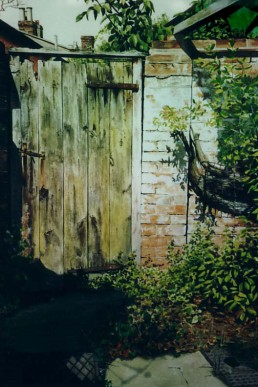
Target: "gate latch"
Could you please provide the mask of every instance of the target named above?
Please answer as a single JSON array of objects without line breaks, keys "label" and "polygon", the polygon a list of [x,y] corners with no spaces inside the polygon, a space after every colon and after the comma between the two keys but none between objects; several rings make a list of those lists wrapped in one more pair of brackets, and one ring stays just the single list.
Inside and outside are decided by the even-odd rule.
[{"label": "gate latch", "polygon": [[22,156],[27,156],[36,157],[40,158],[45,159],[45,154],[44,152],[40,153],[35,152],[30,150],[28,150],[27,143],[23,143],[20,149],[20,154],[21,152]]}]

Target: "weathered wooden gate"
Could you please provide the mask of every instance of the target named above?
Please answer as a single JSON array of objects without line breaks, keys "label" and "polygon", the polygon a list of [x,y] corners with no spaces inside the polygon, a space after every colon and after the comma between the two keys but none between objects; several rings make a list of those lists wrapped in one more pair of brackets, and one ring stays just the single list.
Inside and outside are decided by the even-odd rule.
[{"label": "weathered wooden gate", "polygon": [[87,267],[106,267],[119,252],[129,252],[135,248],[132,238],[132,229],[137,221],[138,215],[133,208],[138,206],[138,197],[132,198],[139,190],[134,183],[137,179],[132,176],[132,172],[140,159],[139,145],[133,143],[134,134],[139,142],[141,101],[141,79],[139,67],[135,73],[136,60],[88,60],[83,63],[58,61],[38,61],[38,73],[34,74],[32,61],[15,59],[12,64],[13,76],[18,92],[20,103],[19,109],[13,109],[13,141],[20,150],[23,179],[23,206],[27,205],[30,218],[32,243],[34,256],[40,258],[46,267],[58,273],[80,266]]}]

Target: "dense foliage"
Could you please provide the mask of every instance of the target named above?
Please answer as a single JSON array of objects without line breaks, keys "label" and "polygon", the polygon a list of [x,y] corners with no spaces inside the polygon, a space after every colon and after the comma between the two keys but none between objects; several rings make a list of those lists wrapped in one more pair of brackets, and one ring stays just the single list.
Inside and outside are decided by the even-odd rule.
[{"label": "dense foliage", "polygon": [[213,227],[208,223],[198,225],[190,242],[180,251],[176,250],[172,244],[169,249],[168,260],[168,268],[162,269],[155,267],[138,267],[134,256],[119,258],[120,269],[117,273],[107,274],[93,281],[92,286],[96,288],[111,287],[123,292],[128,298],[127,314],[122,322],[117,323],[114,327],[113,338],[120,344],[113,350],[124,355],[132,353],[174,350],[178,351],[193,350],[207,343],[212,337],[200,337],[200,329],[211,321],[211,316],[221,312],[232,316],[238,321],[254,321],[258,312],[258,234],[252,231],[245,231],[239,236],[229,232],[220,248],[213,240]]},{"label": "dense foliage", "polygon": [[[201,60],[197,61],[197,66],[205,71],[209,78],[209,104],[213,111],[214,124],[218,128],[224,128],[220,132],[218,140],[218,158],[225,167],[239,173],[243,178],[243,183],[246,184],[247,190],[254,199],[257,204],[257,208],[255,212],[258,216],[258,116],[257,112],[258,100],[258,75],[253,75],[252,68],[252,64],[245,58],[233,58],[226,63],[216,58],[212,60]],[[231,49],[232,55],[236,53]]]},{"label": "dense foliage", "polygon": [[[171,34],[171,28],[166,26],[168,19],[164,15],[153,23],[152,16],[155,10],[152,1],[146,0],[108,0],[104,1],[98,0],[84,0],[88,6],[86,11],[77,16],[77,21],[81,20],[86,16],[87,20],[92,13],[96,20],[100,15],[102,17],[101,22],[105,24],[104,28],[100,32],[100,37],[103,41],[100,47],[101,50],[110,51],[120,51],[135,50],[147,52],[153,40],[163,40],[166,35]],[[106,33],[108,37],[106,41],[105,37]],[[90,2],[93,5],[89,6]]]},{"label": "dense foliage", "polygon": [[206,226],[200,224],[195,232],[188,245],[185,246],[182,252],[174,254],[174,249],[171,249],[170,258],[172,265],[171,271],[176,283],[181,292],[199,297],[202,305],[214,307],[219,307],[226,311],[226,310],[235,312],[235,316],[242,321],[257,315],[258,309],[258,278],[257,274],[258,264],[258,235],[256,230],[245,230],[238,235],[227,232],[221,247],[215,244],[212,238],[214,230],[210,225]]},{"label": "dense foliage", "polygon": [[[205,92],[205,100],[193,100],[191,105],[186,105],[179,109],[168,106],[164,106],[159,118],[154,121],[157,125],[168,128],[176,141],[180,141],[180,132],[187,132],[191,124],[197,121],[202,121],[204,125],[216,128],[218,132],[218,162],[230,173],[240,176],[246,194],[254,204],[255,209],[250,210],[257,219],[258,211],[258,116],[257,112],[258,98],[258,77],[252,69],[252,64],[245,58],[236,58],[236,53],[233,42],[228,52],[232,58],[225,60],[215,57],[208,59],[198,59],[194,65],[194,75],[199,85]],[[205,120],[204,116],[211,107],[212,115],[209,120]],[[232,192],[232,200],[234,200],[234,192]]]},{"label": "dense foliage", "polygon": [[[253,25],[257,17],[258,13],[246,7],[242,7],[229,15],[226,13],[219,18],[208,22],[194,30],[189,33],[188,38],[193,39],[224,39],[237,38],[256,37],[258,34],[257,26]],[[184,12],[177,14],[177,22],[184,20],[190,17],[211,5],[215,0],[194,0],[190,8]]]}]

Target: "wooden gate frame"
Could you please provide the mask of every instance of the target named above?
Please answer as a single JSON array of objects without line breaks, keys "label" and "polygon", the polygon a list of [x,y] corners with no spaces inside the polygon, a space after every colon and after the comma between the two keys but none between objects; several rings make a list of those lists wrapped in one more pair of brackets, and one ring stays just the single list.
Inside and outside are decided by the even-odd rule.
[{"label": "wooden gate frame", "polygon": [[136,260],[139,264],[141,257],[141,191],[142,169],[142,144],[143,122],[143,111],[144,91],[143,87],[144,67],[144,63],[145,55],[137,52],[113,53],[87,53],[80,51],[73,52],[63,51],[52,51],[41,49],[11,48],[9,52],[11,56],[11,61],[10,63],[11,71],[13,66],[12,61],[15,57],[19,57],[20,62],[26,59],[33,60],[36,72],[38,59],[43,60],[67,58],[86,58],[113,60],[131,60],[133,64],[133,85],[124,85],[127,87],[133,87],[133,117],[132,140],[132,207],[131,212],[132,216],[131,227],[131,238],[132,244],[131,249],[136,255]]}]

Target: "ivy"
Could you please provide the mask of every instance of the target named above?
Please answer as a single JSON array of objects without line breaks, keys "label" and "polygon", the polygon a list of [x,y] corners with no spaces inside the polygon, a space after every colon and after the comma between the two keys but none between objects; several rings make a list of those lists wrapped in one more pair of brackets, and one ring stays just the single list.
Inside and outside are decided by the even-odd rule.
[{"label": "ivy", "polygon": [[[191,122],[202,121],[204,125],[216,128],[218,132],[218,161],[228,173],[239,176],[246,197],[250,198],[250,203],[254,203],[256,209],[252,209],[254,217],[258,220],[258,116],[257,112],[258,100],[258,77],[252,69],[252,63],[246,58],[237,58],[233,41],[229,49],[230,58],[225,60],[214,57],[214,52],[210,51],[211,59],[199,59],[194,62],[194,76],[199,85],[205,89],[205,100],[193,100],[191,105],[186,105],[179,109],[169,106],[164,106],[159,117],[154,120],[154,124],[169,129],[172,137],[179,143],[182,138],[182,133],[188,132]],[[211,107],[212,113],[211,119],[205,120],[204,116]],[[232,201],[234,198],[234,192],[232,192]]]},{"label": "ivy", "polygon": [[253,75],[252,64],[247,58],[235,58],[236,54],[233,41],[229,50],[233,57],[228,61],[224,61],[217,58],[209,60],[197,60],[196,65],[202,73],[202,76],[206,76],[209,80],[209,90],[208,102],[213,111],[213,124],[218,128],[222,128],[218,140],[218,160],[228,169],[240,174],[244,185],[246,186],[246,190],[257,204],[257,209],[253,212],[258,215],[258,117],[257,113],[258,99],[258,75]]}]

